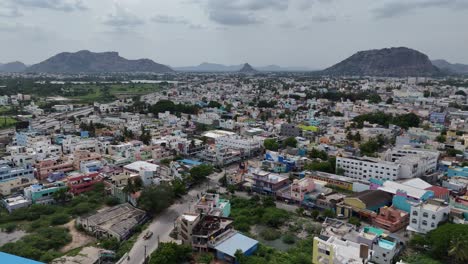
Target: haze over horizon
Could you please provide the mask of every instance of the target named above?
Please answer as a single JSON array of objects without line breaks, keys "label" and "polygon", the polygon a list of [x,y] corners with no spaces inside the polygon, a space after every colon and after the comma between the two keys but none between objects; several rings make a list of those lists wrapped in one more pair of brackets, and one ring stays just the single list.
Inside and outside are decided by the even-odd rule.
[{"label": "haze over horizon", "polygon": [[425,53],[432,59],[445,59],[453,63],[468,63],[468,33],[468,17],[464,16],[468,10],[468,0],[392,0],[380,1],[364,0],[349,1],[343,0],[174,0],[170,1],[154,0],[5,0],[0,3],[0,31],[2,35],[0,63],[18,60],[28,64],[37,63],[61,52],[73,52],[86,49],[96,52],[117,51],[122,56],[129,59],[148,58],[160,63],[175,67],[196,65],[205,62],[233,65],[247,62],[255,66],[271,65],[307,67],[317,69],[328,67],[360,50],[405,46]]}]

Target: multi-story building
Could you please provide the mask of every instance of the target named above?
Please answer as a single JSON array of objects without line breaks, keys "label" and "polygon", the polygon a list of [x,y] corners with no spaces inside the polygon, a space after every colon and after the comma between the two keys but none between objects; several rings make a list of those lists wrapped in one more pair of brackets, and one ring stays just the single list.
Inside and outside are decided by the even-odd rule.
[{"label": "multi-story building", "polygon": [[150,163],[145,161],[136,161],[132,163],[124,166],[124,172],[128,174],[135,174],[139,175],[143,183],[143,185],[147,186],[153,184],[158,184],[160,181],[159,176],[160,166],[155,164]]},{"label": "multi-story building", "polygon": [[101,176],[98,172],[93,172],[95,173],[83,174],[75,175],[67,177],[67,185],[69,189],[69,192],[73,194],[74,195],[78,195],[84,192],[91,191],[94,187],[94,185],[102,181],[102,177]]},{"label": "multi-story building", "polygon": [[50,159],[41,161],[37,163],[36,162],[35,169],[36,177],[38,180],[42,180],[46,179],[49,175],[50,173],[59,171],[64,172],[69,172],[74,170],[73,161],[69,160],[66,158],[62,159]]},{"label": "multi-story building", "polygon": [[280,129],[280,134],[281,136],[290,137],[296,137],[301,136],[302,132],[301,128],[293,124],[286,123],[282,123]]},{"label": "multi-story building", "polygon": [[203,193],[195,206],[196,211],[202,214],[212,215],[224,217],[229,217],[231,208],[229,200],[221,199],[218,194]]},{"label": "multi-story building", "polygon": [[66,187],[65,183],[61,182],[56,182],[52,184],[42,185],[44,184],[35,184],[28,187],[23,190],[25,198],[31,200],[33,204],[49,204],[54,203],[54,201],[53,194],[59,190],[62,189],[66,188]]},{"label": "multi-story building", "polygon": [[261,142],[257,140],[253,139],[248,139],[240,136],[235,133],[221,130],[212,130],[214,131],[209,131],[203,134],[206,137],[214,141],[214,143],[221,146],[226,148],[237,149],[241,151],[242,156],[249,156],[255,153],[260,150],[261,146]]},{"label": "multi-story building", "polygon": [[370,178],[383,179],[395,180],[400,178],[401,172],[401,165],[395,163],[372,158],[343,157],[337,157],[336,162],[336,168],[344,170],[344,176],[349,177],[354,179],[369,180]]},{"label": "multi-story building", "polygon": [[252,189],[257,192],[262,193],[274,195],[281,189],[287,186],[290,182],[288,177],[278,174],[262,171],[256,171],[252,172],[254,183]]},{"label": "multi-story building", "polygon": [[359,264],[368,263],[372,252],[367,245],[358,243],[348,240],[344,241],[341,239],[333,236],[329,237],[322,235],[318,237],[314,237],[312,259],[312,264],[331,264],[329,263],[338,264]]},{"label": "multi-story building", "polygon": [[300,180],[296,179],[287,187],[286,187],[277,194],[280,198],[285,199],[289,201],[293,201],[296,203],[302,203],[307,193],[312,192],[315,188],[315,184],[313,179],[311,178],[306,177],[301,179]]},{"label": "multi-story building", "polygon": [[20,192],[25,188],[33,184],[37,184],[37,180],[33,178],[20,176],[18,177],[12,178],[4,180],[0,180],[0,195],[5,196],[11,195],[11,194]]},{"label": "multi-story building", "polygon": [[11,179],[19,177],[30,178],[34,178],[34,175],[32,166],[28,165],[24,167],[13,167],[9,165],[7,161],[0,160],[0,181]]},{"label": "multi-story building", "polygon": [[411,177],[419,177],[435,172],[437,169],[438,160],[440,155],[439,151],[430,151],[421,149],[417,149],[404,147],[396,147],[398,148],[389,149],[385,154],[385,160],[393,162],[402,164],[402,174],[407,174],[414,175]]},{"label": "multi-story building", "polygon": [[379,214],[375,217],[372,220],[373,225],[382,228],[391,232],[392,233],[404,228],[408,225],[409,221],[409,213],[392,207],[384,207],[379,209]]},{"label": "multi-story building", "polygon": [[409,225],[407,229],[414,232],[422,233],[426,233],[437,228],[440,223],[447,220],[450,212],[450,205],[443,200],[437,199],[430,199],[430,200],[411,206],[410,221]]}]

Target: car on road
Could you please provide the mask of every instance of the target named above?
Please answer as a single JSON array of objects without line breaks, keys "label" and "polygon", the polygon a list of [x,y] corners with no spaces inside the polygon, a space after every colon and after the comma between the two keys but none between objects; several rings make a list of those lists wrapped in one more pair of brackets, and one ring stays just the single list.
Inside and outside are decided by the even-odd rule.
[{"label": "car on road", "polygon": [[147,231],[143,237],[145,240],[150,239],[153,234],[153,232],[151,231]]}]

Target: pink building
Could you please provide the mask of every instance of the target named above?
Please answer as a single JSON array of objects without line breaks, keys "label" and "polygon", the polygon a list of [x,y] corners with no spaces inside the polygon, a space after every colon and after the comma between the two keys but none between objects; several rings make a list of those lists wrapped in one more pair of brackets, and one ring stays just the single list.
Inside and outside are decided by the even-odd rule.
[{"label": "pink building", "polygon": [[292,184],[286,187],[279,192],[278,193],[278,198],[295,201],[295,202],[300,203],[304,200],[304,195],[315,190],[315,184],[313,179],[307,177],[299,180],[294,180]]},{"label": "pink building", "polygon": [[379,214],[373,218],[373,225],[387,230],[393,233],[401,229],[406,227],[409,223],[409,213],[395,208],[393,207],[389,207],[385,206],[385,207],[380,208]]}]

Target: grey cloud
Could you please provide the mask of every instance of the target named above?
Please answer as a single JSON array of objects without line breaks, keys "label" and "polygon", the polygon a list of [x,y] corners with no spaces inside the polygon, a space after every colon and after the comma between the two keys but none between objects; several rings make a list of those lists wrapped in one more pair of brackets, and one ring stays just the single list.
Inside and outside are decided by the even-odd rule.
[{"label": "grey cloud", "polygon": [[154,22],[164,24],[184,24],[182,25],[190,24],[190,22],[186,19],[182,17],[176,17],[164,15],[158,15],[152,18],[153,23]]},{"label": "grey cloud", "polygon": [[39,8],[48,9],[67,12],[78,11],[82,11],[87,9],[82,0],[12,0],[12,3],[19,6],[33,8]]},{"label": "grey cloud", "polygon": [[211,11],[209,15],[209,17],[211,20],[220,24],[230,26],[241,25],[258,24],[262,22],[262,21],[255,17],[254,14],[250,13],[242,13],[230,11],[225,11],[217,10],[215,11]]},{"label": "grey cloud", "polygon": [[336,21],[336,16],[331,14],[330,15],[320,14],[312,17],[312,21],[314,22],[323,23],[329,22]]},{"label": "grey cloud", "polygon": [[404,0],[397,0],[399,1],[391,0],[393,1],[388,1],[382,6],[373,10],[375,17],[380,19],[385,18],[390,18],[410,13],[419,9],[434,8],[439,8],[462,9],[468,9],[468,1],[464,0],[410,0],[412,1]]},{"label": "grey cloud", "polygon": [[111,27],[119,31],[125,31],[136,26],[142,25],[146,22],[133,13],[117,4],[115,4],[113,12],[109,13],[103,19],[103,24]]},{"label": "grey cloud", "polygon": [[16,6],[14,6],[7,4],[3,3],[5,4],[0,3],[0,17],[4,17],[11,18],[18,17],[22,16],[22,14]]},{"label": "grey cloud", "polygon": [[231,26],[240,25],[258,24],[263,22],[263,20],[259,18],[259,12],[265,10],[274,10],[279,11],[288,9],[289,0],[208,0],[206,3],[206,8],[210,19],[218,24]]}]

